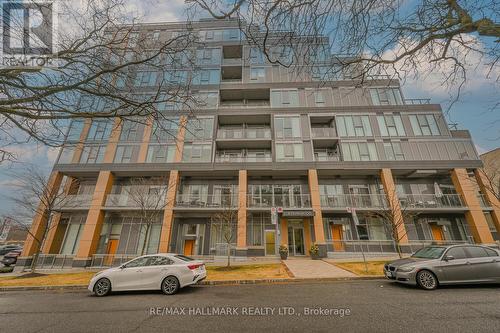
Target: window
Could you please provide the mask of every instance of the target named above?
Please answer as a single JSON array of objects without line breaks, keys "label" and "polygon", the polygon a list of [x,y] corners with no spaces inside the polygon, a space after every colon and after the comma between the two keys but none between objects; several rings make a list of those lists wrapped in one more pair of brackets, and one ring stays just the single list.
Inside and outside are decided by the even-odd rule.
[{"label": "window", "polygon": [[265,78],[265,68],[263,67],[255,67],[250,69],[250,79],[253,80],[264,80]]},{"label": "window", "polygon": [[370,91],[373,105],[402,105],[403,103],[399,89],[400,88],[371,88]]},{"label": "window", "polygon": [[491,257],[495,257],[499,256],[498,252],[495,251],[495,250],[488,248],[484,248],[484,250],[489,254],[487,255]]},{"label": "window", "polygon": [[153,41],[155,41],[159,40],[160,35],[160,31],[159,30],[155,30],[154,32],[153,30],[152,37]]},{"label": "window", "polygon": [[186,144],[184,147],[182,160],[185,162],[210,162],[212,158],[212,144]]},{"label": "window", "polygon": [[323,90],[315,90],[314,92],[314,96],[315,104],[318,105],[323,105],[325,102],[324,97]]},{"label": "window", "polygon": [[276,158],[278,161],[289,160],[302,160],[304,156],[303,148],[303,144],[301,143],[277,143],[276,146]]},{"label": "window", "polygon": [[239,40],[240,38],[240,30],[238,29],[225,29],[223,33],[225,42],[226,41],[235,40]]},{"label": "window", "polygon": [[453,256],[455,260],[456,259],[463,259],[467,258],[467,254],[465,252],[463,247],[457,247],[449,249],[446,254],[448,256]]},{"label": "window", "polygon": [[170,119],[163,119],[158,121],[153,124],[153,129],[151,134],[151,138],[150,142],[153,143],[170,142],[175,141],[177,136],[179,124],[179,118],[172,118]]},{"label": "window", "polygon": [[371,142],[368,143],[364,142],[353,142],[349,143],[345,142],[341,144],[342,148],[343,156],[345,161],[373,161],[378,160],[375,144]]},{"label": "window", "polygon": [[203,69],[205,70],[200,70],[194,73],[194,76],[192,81],[194,85],[202,85],[215,84],[219,84],[220,82],[220,69]]},{"label": "window", "polygon": [[90,141],[104,141],[108,139],[111,131],[111,127],[112,125],[110,121],[104,120],[93,120],[87,136],[87,140]]},{"label": "window", "polygon": [[73,157],[75,150],[75,146],[65,146],[62,148],[62,152],[61,152],[57,163],[60,164],[68,164],[73,162]]},{"label": "window", "polygon": [[83,149],[82,154],[80,159],[80,163],[85,164],[101,163],[103,160],[104,156],[105,146],[85,146]]},{"label": "window", "polygon": [[219,48],[205,48],[203,49],[198,49],[196,53],[196,61],[198,65],[219,65],[221,62],[221,49]]},{"label": "window", "polygon": [[417,115],[410,115],[410,120],[414,135],[418,136],[422,136],[441,135],[434,115],[430,114],[424,115],[426,114],[421,114]]},{"label": "window", "polygon": [[114,160],[115,163],[129,163],[133,162],[132,160],[136,146],[132,146],[128,145],[130,146],[118,146],[116,152]]},{"label": "window", "polygon": [[59,253],[63,254],[72,255],[76,254],[79,245],[79,241],[83,230],[83,224],[71,223],[67,225],[67,227],[64,242]]},{"label": "window", "polygon": [[169,70],[165,72],[164,73],[164,77],[163,75],[165,85],[166,84],[177,84],[186,85],[188,82],[188,72],[184,70]]},{"label": "window", "polygon": [[202,108],[217,108],[219,100],[219,92],[205,91],[203,92],[198,92],[194,94],[195,107]]},{"label": "window", "polygon": [[83,130],[84,122],[83,120],[73,120],[70,125],[67,136],[66,141],[79,141],[82,130]]},{"label": "window", "polygon": [[299,101],[298,92],[297,88],[292,90],[272,90],[271,93],[271,106],[274,107],[295,107],[299,106]]},{"label": "window", "polygon": [[300,121],[300,117],[295,117],[289,116],[291,117],[275,117],[275,132],[276,138],[282,139],[285,138],[300,138],[301,136]]},{"label": "window", "polygon": [[142,267],[147,266],[149,261],[150,261],[150,257],[142,257],[135,259],[125,265],[125,268],[129,268]]},{"label": "window", "polygon": [[404,136],[406,135],[402,121],[400,115],[378,115],[377,119],[382,136]]},{"label": "window", "polygon": [[137,46],[137,44],[139,37],[139,32],[132,32],[129,34],[128,43],[128,47],[132,48]]},{"label": "window", "polygon": [[339,77],[338,69],[336,67],[328,66],[312,66],[311,69],[311,77],[313,81],[330,81],[334,80],[338,77]]},{"label": "window", "polygon": [[213,40],[214,38],[214,31],[212,30],[207,30],[209,31],[205,31],[205,40]]},{"label": "window", "polygon": [[400,142],[384,142],[384,148],[387,161],[388,160],[404,160],[404,156],[403,151],[402,151]]},{"label": "window", "polygon": [[306,57],[307,57],[309,63],[314,64],[320,62],[324,62],[328,60],[329,58],[329,51],[327,45],[322,44],[320,45],[315,45],[311,46],[308,48]]},{"label": "window", "polygon": [[488,253],[486,252],[484,248],[480,247],[472,246],[468,246],[464,248],[468,254],[469,257],[471,258],[475,258],[488,257]]},{"label": "window", "polygon": [[265,62],[265,56],[263,52],[259,49],[257,48],[251,48],[250,53],[250,64],[264,64]]},{"label": "window", "polygon": [[285,65],[289,65],[292,63],[293,59],[293,49],[289,46],[279,46],[275,47],[271,48],[272,55],[272,59],[280,62]]},{"label": "window", "polygon": [[145,160],[149,163],[164,163],[173,162],[175,155],[176,149],[176,145],[151,145],[148,147],[147,160]]},{"label": "window", "polygon": [[149,266],[154,266],[169,265],[173,264],[173,261],[170,259],[166,257],[155,256],[150,258]]},{"label": "window", "polygon": [[185,141],[204,140],[211,139],[213,136],[213,118],[203,118],[189,119],[186,125],[185,136]]},{"label": "window", "polygon": [[143,124],[141,124],[135,121],[129,120],[125,120],[123,123],[122,128],[120,134],[120,141],[133,141],[135,142],[142,141],[142,134]]},{"label": "window", "polygon": [[156,84],[157,76],[158,73],[155,71],[140,71],[136,73],[136,77],[134,81],[134,86],[137,87],[150,87],[155,85]]},{"label": "window", "polygon": [[355,137],[372,136],[372,132],[371,127],[368,116],[337,116],[336,119],[339,136],[344,137]]}]

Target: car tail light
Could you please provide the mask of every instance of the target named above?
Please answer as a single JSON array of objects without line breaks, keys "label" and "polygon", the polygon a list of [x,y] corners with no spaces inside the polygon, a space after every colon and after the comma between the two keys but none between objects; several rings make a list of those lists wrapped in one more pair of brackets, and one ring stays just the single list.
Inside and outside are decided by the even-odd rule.
[{"label": "car tail light", "polygon": [[193,264],[186,266],[191,270],[197,269],[199,267],[203,265],[201,264]]}]

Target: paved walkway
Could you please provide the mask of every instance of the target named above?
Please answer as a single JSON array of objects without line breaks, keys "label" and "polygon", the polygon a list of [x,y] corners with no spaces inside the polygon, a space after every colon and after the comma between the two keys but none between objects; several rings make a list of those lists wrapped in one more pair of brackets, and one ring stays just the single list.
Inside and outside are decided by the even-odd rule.
[{"label": "paved walkway", "polygon": [[328,263],[321,260],[303,259],[296,259],[294,258],[283,261],[288,268],[296,278],[341,278],[356,277],[357,275]]}]

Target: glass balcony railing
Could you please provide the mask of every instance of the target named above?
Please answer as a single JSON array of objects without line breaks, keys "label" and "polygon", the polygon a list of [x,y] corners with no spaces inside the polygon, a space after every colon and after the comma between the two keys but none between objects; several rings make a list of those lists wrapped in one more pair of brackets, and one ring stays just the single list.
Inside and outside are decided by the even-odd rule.
[{"label": "glass balcony railing", "polygon": [[176,207],[189,207],[212,208],[237,207],[238,203],[238,198],[236,194],[227,194],[219,195],[221,194],[201,195],[178,194],[176,202]]},{"label": "glass balcony railing", "polygon": [[339,195],[321,195],[321,206],[331,208],[345,208],[349,207],[356,208],[383,208],[387,207],[387,200],[385,194],[341,194]]},{"label": "glass balcony railing", "polygon": [[92,194],[77,194],[73,195],[68,195],[66,196],[62,199],[60,204],[58,205],[60,209],[86,209],[90,208],[90,206],[92,199]]},{"label": "glass balcony railing", "polygon": [[223,139],[271,139],[271,128],[245,128],[247,129],[240,128],[235,129],[218,129],[218,138]]},{"label": "glass balcony railing", "polygon": [[330,161],[340,161],[340,155],[338,154],[333,154],[329,155],[323,154],[316,154],[315,152],[315,161],[319,162]]},{"label": "glass balcony railing", "polygon": [[257,195],[249,194],[247,197],[247,207],[273,207],[296,208],[307,208],[311,207],[311,203],[310,194],[265,194]]},{"label": "glass balcony railing", "polygon": [[109,194],[106,198],[105,206],[108,207],[132,208],[141,209],[145,208],[149,209],[160,210],[165,208],[166,202],[166,198],[164,194],[154,195],[140,194],[136,195],[124,194]]},{"label": "glass balcony railing", "polygon": [[337,137],[336,129],[335,128],[327,127],[312,127],[312,134],[313,138],[332,138]]},{"label": "glass balcony railing", "polygon": [[215,161],[218,163],[238,163],[257,162],[272,162],[272,157],[270,156],[264,157],[242,156],[229,156],[225,155],[227,156],[216,156]]},{"label": "glass balcony railing", "polygon": [[462,199],[459,194],[445,194],[441,195],[429,194],[407,194],[403,195],[400,195],[399,198],[401,205],[405,208],[456,208],[465,207]]}]

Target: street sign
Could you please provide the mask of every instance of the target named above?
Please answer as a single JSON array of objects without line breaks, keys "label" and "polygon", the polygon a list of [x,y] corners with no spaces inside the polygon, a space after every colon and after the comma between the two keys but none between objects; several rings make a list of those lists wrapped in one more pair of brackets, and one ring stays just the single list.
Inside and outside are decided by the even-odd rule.
[{"label": "street sign", "polygon": [[277,212],[279,213],[283,213],[283,207],[277,207]]}]

